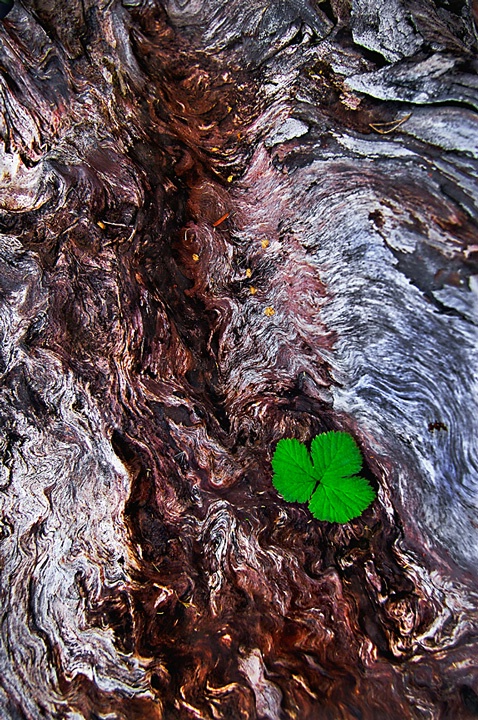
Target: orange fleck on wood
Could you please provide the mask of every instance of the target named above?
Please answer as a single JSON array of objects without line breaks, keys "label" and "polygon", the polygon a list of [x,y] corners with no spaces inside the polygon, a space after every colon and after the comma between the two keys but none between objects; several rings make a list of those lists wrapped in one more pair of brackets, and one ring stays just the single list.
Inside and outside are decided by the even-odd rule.
[{"label": "orange fleck on wood", "polygon": [[269,306],[265,308],[264,312],[266,316],[270,317],[274,315],[275,313],[275,311],[273,307]]},{"label": "orange fleck on wood", "polygon": [[102,221],[98,221],[97,224],[97,226],[103,230],[104,230],[106,226],[105,225]]},{"label": "orange fleck on wood", "polygon": [[268,239],[264,239],[261,241],[261,245],[263,249],[265,249],[269,246],[270,242]]},{"label": "orange fleck on wood", "polygon": [[254,286],[250,286],[249,291],[251,295],[255,295],[257,293],[257,289]]},{"label": "orange fleck on wood", "polygon": [[250,278],[252,274],[252,272],[251,268],[247,268],[246,271],[246,278]]},{"label": "orange fleck on wood", "polygon": [[230,175],[229,177],[228,175],[227,182],[230,183],[234,180],[234,176],[233,175]]},{"label": "orange fleck on wood", "polygon": [[213,223],[213,227],[217,227],[221,224],[230,216],[230,212],[228,212],[226,213]]},{"label": "orange fleck on wood", "polygon": [[195,253],[192,256],[193,261],[198,262],[199,260],[199,255]]},{"label": "orange fleck on wood", "polygon": [[232,639],[230,635],[228,634],[224,634],[220,639],[220,641],[226,645],[228,647],[230,647],[232,643]]}]

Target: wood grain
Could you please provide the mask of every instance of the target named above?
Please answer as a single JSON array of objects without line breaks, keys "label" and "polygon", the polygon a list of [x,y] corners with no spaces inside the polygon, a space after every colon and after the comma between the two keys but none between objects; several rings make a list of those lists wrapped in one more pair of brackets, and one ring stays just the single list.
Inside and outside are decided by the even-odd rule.
[{"label": "wood grain", "polygon": [[[474,4],[461,2],[257,0],[128,0],[19,3],[0,24],[0,610],[0,716],[6,720],[190,720],[352,720],[467,720],[478,716],[477,623],[477,226],[478,93]],[[314,520],[304,506],[285,503],[272,488],[270,460],[278,439],[293,436],[305,442],[327,429],[348,430],[359,442],[378,499],[361,517],[342,527]]]}]

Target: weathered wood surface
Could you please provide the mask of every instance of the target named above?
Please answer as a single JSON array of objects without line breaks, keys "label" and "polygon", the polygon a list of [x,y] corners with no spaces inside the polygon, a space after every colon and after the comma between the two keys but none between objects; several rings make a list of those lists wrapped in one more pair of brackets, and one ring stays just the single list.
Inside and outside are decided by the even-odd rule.
[{"label": "weathered wood surface", "polygon": [[[477,479],[477,202],[478,108],[475,5],[456,0],[332,0],[320,4],[303,0],[188,0],[114,2],[27,0],[16,5],[0,27],[1,183],[0,322],[1,331],[0,710],[1,719],[254,719],[347,720],[466,719],[478,716],[476,623]],[[306,508],[282,502],[271,486],[270,458],[277,440],[290,434],[305,441],[328,428],[346,428],[358,439],[379,498],[363,517],[341,528],[312,520]]]}]

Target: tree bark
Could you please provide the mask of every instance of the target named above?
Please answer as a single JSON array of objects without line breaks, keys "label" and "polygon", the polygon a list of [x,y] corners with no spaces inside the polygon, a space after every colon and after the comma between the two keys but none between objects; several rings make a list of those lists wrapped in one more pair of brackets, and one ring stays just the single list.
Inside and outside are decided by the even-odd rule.
[{"label": "tree bark", "polygon": [[[344,720],[464,719],[478,717],[476,499],[478,483],[477,342],[478,243],[476,234],[478,106],[475,3],[458,0],[276,0],[125,0],[118,2],[23,0],[0,25],[0,232],[0,449],[3,460],[0,472],[0,716],[5,719]],[[271,457],[278,439],[293,436],[305,442],[329,428],[347,430],[357,439],[378,498],[362,516],[343,526],[314,520],[306,506],[282,501],[271,484]]]}]

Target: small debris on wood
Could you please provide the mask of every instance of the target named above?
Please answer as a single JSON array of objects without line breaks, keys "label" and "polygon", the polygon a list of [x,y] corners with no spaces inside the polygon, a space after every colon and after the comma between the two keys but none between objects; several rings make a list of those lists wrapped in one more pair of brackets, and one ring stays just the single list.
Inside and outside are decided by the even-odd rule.
[{"label": "small debris on wood", "polygon": [[398,120],[382,123],[369,123],[369,127],[370,127],[378,133],[382,135],[390,134],[396,130],[409,119],[413,115],[410,112],[409,114]]}]

